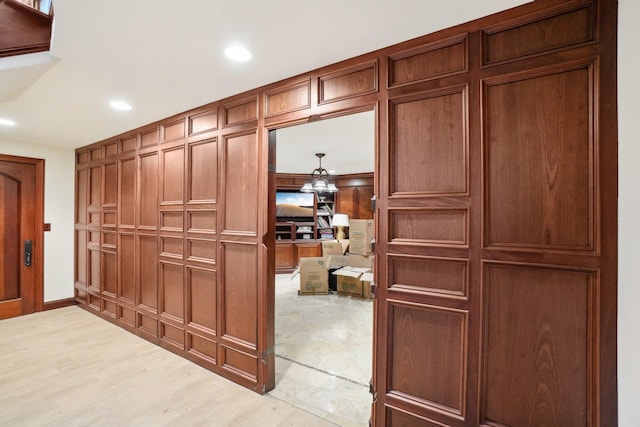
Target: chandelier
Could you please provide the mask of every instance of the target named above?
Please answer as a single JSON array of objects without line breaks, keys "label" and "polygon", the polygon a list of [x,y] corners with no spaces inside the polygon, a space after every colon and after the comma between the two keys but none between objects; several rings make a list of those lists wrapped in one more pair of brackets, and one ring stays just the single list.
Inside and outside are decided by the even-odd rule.
[{"label": "chandelier", "polygon": [[338,190],[333,181],[333,179],[326,169],[322,167],[322,159],[325,155],[325,153],[316,153],[315,155],[319,160],[319,167],[313,170],[310,176],[300,190],[303,192],[336,192]]}]

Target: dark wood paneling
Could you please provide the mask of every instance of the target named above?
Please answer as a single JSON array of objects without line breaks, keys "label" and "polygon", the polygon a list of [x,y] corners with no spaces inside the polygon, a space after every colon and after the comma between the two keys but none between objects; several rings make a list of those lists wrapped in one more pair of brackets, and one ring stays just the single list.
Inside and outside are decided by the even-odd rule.
[{"label": "dark wood paneling", "polygon": [[[163,262],[161,261],[159,265],[160,273],[159,272],[160,306],[160,314],[164,317],[168,317],[181,322],[184,320],[184,278],[183,266],[179,264]],[[182,342],[185,342],[183,337]]]},{"label": "dark wood paneling", "polygon": [[216,234],[216,229],[217,219],[216,210],[193,210],[187,212],[187,231],[195,233]]},{"label": "dark wood paneling", "polygon": [[449,298],[468,298],[468,260],[456,260],[449,258],[435,258],[400,256],[391,255],[388,260],[388,272],[389,276],[388,283],[389,289],[399,292],[412,293],[421,293]]},{"label": "dark wood paneling", "polygon": [[174,121],[163,123],[161,126],[161,131],[162,139],[163,143],[172,141],[186,137],[185,136],[185,128],[184,119],[180,119]]},{"label": "dark wood paneling", "polygon": [[390,371],[389,387],[387,392],[391,398],[406,399],[415,405],[433,406],[437,409],[450,412],[456,415],[464,415],[465,405],[466,364],[467,350],[467,313],[463,311],[451,310],[433,307],[402,304],[390,302],[389,327],[393,337],[389,343]]},{"label": "dark wood paneling", "polygon": [[189,125],[189,134],[190,136],[206,132],[213,131],[218,129],[218,112],[217,108],[212,110],[206,111],[189,117],[188,121]]},{"label": "dark wood paneling", "polygon": [[132,305],[136,303],[135,278],[136,277],[135,260],[136,251],[135,244],[135,234],[118,233],[118,256],[119,260],[118,265],[118,298]]},{"label": "dark wood paneling", "polygon": [[[616,172],[616,4],[614,0],[581,1],[542,0],[234,96],[77,150],[78,214],[76,228],[78,243],[77,262],[87,266],[86,285],[76,280],[76,299],[93,312],[113,309],[113,298],[101,294],[100,250],[119,253],[123,247],[101,248],[100,233],[129,232],[135,236],[136,306],[120,297],[121,326],[135,328],[136,333],[260,393],[274,387],[274,308],[275,208],[269,200],[277,181],[269,168],[275,128],[316,119],[373,109],[376,114],[376,178],[365,185],[376,188],[376,289],[373,387],[376,391],[374,425],[470,426],[475,425],[616,425],[616,318],[617,237]],[[135,206],[136,230],[111,218],[128,199],[119,194],[118,205],[102,207],[102,166],[135,156],[137,165]],[[353,215],[367,204],[351,190]],[[282,185],[298,189],[306,177],[295,177]],[[512,298],[529,304],[513,315]],[[354,182],[337,184],[347,199]],[[158,317],[159,284],[163,293],[162,316]],[[119,144],[120,159],[110,149],[114,140]],[[119,163],[121,186],[127,169]],[[168,282],[167,265],[176,275]],[[214,308],[199,301],[214,299]],[[163,265],[163,278],[158,277],[159,263]],[[556,412],[540,412],[545,405]]]},{"label": "dark wood paneling", "polygon": [[394,243],[426,244],[431,245],[459,245],[466,246],[468,242],[468,211],[464,209],[425,209],[399,210],[390,211],[389,224],[389,242]]},{"label": "dark wood paneling", "polygon": [[467,71],[467,35],[463,34],[458,36],[429,44],[416,49],[389,56],[389,76],[388,83],[390,87],[415,82],[441,77],[456,73]]},{"label": "dark wood paneling", "polygon": [[159,169],[157,153],[153,153],[139,157],[139,189],[138,196],[139,202],[137,203],[139,215],[138,224],[141,228],[156,229],[158,222],[158,190],[159,184],[158,173]]},{"label": "dark wood paneling", "polygon": [[257,342],[257,291],[256,284],[258,280],[257,274],[256,255],[257,248],[253,245],[227,242],[221,242],[224,262],[223,303],[223,314],[222,336],[227,339],[249,349],[255,349]]},{"label": "dark wood paneling", "polygon": [[229,127],[253,121],[258,119],[258,101],[256,96],[252,96],[252,97],[241,99],[224,106],[224,126]]},{"label": "dark wood paneling", "polygon": [[364,94],[377,92],[378,87],[378,65],[376,61],[368,63],[352,68],[345,69],[320,76],[318,85],[319,91],[319,104],[329,103]]},{"label": "dark wood paneling", "polygon": [[308,79],[304,81],[291,86],[286,87],[271,91],[265,93],[265,98],[266,108],[265,117],[269,117],[275,115],[307,108],[311,107],[311,89],[310,82]]},{"label": "dark wood paneling", "polygon": [[[113,140],[108,142],[104,143],[103,148],[103,156],[105,159],[109,157],[113,157],[117,155],[118,153],[118,145],[117,140]],[[107,182],[107,180],[105,180],[105,185]]]},{"label": "dark wood paneling", "polygon": [[441,91],[433,92],[407,99],[394,101],[390,107],[391,119],[391,150],[393,171],[392,180],[392,194],[418,193],[428,195],[464,194],[468,192],[468,125],[467,120],[468,114],[467,87],[457,87]]},{"label": "dark wood paneling", "polygon": [[253,133],[228,136],[224,138],[224,164],[223,169],[225,190],[230,196],[225,199],[224,232],[246,233],[255,234],[257,230],[257,218],[255,214],[258,209],[258,201],[256,197],[258,186],[258,171],[256,167],[258,155],[257,134]]},{"label": "dark wood paneling", "polygon": [[[115,299],[117,290],[117,261],[115,252],[102,251],[102,258],[101,270],[102,274],[102,291],[104,295],[107,295]],[[115,315],[115,310],[112,311]]]},{"label": "dark wood paneling", "polygon": [[158,306],[158,245],[156,236],[138,235],[139,260],[138,262],[140,267],[137,284],[138,288],[137,293],[139,298],[138,303],[148,309],[155,312]]},{"label": "dark wood paneling", "polygon": [[597,151],[592,132],[593,70],[591,64],[582,64],[579,68],[575,66],[536,71],[520,76],[486,82],[485,91],[486,152],[487,164],[486,245],[583,250],[587,251],[596,249],[595,235],[596,167],[593,154]]},{"label": "dark wood paneling", "polygon": [[138,139],[137,134],[133,136],[126,137],[119,139],[119,152],[123,154],[131,153],[135,151],[138,147]]},{"label": "dark wood paneling", "polygon": [[157,145],[159,140],[159,132],[158,128],[154,128],[146,131],[142,131],[140,134],[140,148],[145,148]]},{"label": "dark wood paneling", "polygon": [[204,202],[215,203],[217,198],[217,188],[216,184],[218,173],[217,165],[218,145],[216,139],[189,144],[188,149],[188,191],[188,203],[202,203]]},{"label": "dark wood paneling", "polygon": [[591,41],[595,35],[593,19],[593,6],[589,3],[582,1],[583,5],[577,6],[573,5],[565,6],[533,16],[535,20],[529,18],[519,19],[503,24],[488,28],[483,31],[483,51],[484,63],[488,64],[544,52]]},{"label": "dark wood paneling", "polygon": [[118,202],[119,206],[118,213],[119,218],[118,222],[118,226],[124,226],[130,228],[135,227],[136,187],[136,161],[134,156],[130,158],[121,159],[119,169],[119,183]]},{"label": "dark wood paneling", "polygon": [[87,169],[79,169],[76,174],[76,223],[86,224],[87,220],[87,211],[88,203],[87,196],[88,182],[89,178]]},{"label": "dark wood paneling", "polygon": [[510,426],[523,425],[593,425],[594,419],[587,414],[591,407],[590,398],[594,392],[592,379],[594,357],[598,344],[594,334],[594,287],[596,276],[593,272],[522,266],[487,264],[485,268],[484,307],[483,372],[482,376],[483,402],[482,418]]},{"label": "dark wood paneling", "polygon": [[212,270],[208,270],[196,268],[187,268],[187,314],[188,312],[187,323],[189,326],[198,328],[215,336],[217,328],[216,324],[217,314],[217,293],[216,272]]},{"label": "dark wood paneling", "polygon": [[180,204],[184,202],[184,146],[178,146],[165,150],[161,150],[161,180],[160,205],[176,204]]}]

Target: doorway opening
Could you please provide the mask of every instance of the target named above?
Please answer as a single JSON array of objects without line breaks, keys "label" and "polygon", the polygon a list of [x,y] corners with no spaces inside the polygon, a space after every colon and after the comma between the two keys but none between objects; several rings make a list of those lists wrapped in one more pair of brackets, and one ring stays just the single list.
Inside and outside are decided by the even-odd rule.
[{"label": "doorway opening", "polygon": [[[375,180],[375,111],[371,110],[270,131],[275,144],[276,188],[276,195],[290,197],[300,196],[309,217],[281,217],[283,210],[276,209],[275,354],[276,387],[270,394],[340,425],[366,425],[370,416],[372,402],[369,387],[373,366],[373,302],[367,289],[361,288],[360,294],[339,292],[336,276],[330,274],[339,268],[336,263],[326,270],[328,291],[309,296],[301,287],[300,260],[323,257],[322,242],[335,241],[337,229],[331,224],[335,214],[346,214],[350,220],[373,220],[371,201]],[[300,187],[318,165],[318,153],[324,153],[320,167],[326,169],[338,192],[302,192]],[[371,256],[360,255],[362,259],[372,260]],[[347,248],[343,260],[350,256]],[[350,228],[345,226],[347,239]]]}]

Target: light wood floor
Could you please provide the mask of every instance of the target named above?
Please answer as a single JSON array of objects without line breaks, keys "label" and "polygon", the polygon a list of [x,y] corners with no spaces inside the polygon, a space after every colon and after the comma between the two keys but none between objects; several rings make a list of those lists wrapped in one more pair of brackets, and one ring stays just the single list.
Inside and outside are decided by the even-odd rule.
[{"label": "light wood floor", "polygon": [[0,426],[259,426],[334,426],[334,424],[269,395],[260,396],[76,307],[69,307],[0,321]]}]

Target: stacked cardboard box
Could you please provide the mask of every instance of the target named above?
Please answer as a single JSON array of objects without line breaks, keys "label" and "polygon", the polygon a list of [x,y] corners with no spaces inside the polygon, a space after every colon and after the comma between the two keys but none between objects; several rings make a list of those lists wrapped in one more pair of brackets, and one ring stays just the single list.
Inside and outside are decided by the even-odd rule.
[{"label": "stacked cardboard box", "polygon": [[349,223],[349,253],[353,254],[366,256],[372,253],[372,243],[374,239],[374,221],[370,219],[352,219]]}]

